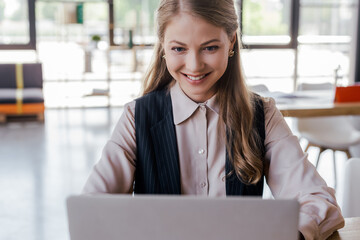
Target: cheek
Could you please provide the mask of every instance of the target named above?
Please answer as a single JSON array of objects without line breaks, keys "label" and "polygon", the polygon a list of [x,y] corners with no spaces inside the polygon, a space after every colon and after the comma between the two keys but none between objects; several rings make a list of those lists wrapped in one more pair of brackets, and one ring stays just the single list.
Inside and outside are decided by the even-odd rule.
[{"label": "cheek", "polygon": [[176,57],[174,57],[170,55],[168,55],[166,59],[166,64],[169,72],[173,72],[178,71],[181,67],[182,66],[181,59]]},{"label": "cheek", "polygon": [[209,63],[213,68],[218,70],[221,71],[225,71],[228,63],[228,59],[227,55],[222,54],[219,56],[214,57],[210,59],[209,58]]}]

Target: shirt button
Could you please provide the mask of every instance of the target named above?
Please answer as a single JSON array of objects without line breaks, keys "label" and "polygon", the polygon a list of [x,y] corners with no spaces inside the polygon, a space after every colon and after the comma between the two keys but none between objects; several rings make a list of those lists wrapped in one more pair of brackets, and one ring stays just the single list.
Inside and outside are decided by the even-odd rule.
[{"label": "shirt button", "polygon": [[206,151],[203,149],[199,149],[198,152],[200,154],[202,154]]},{"label": "shirt button", "polygon": [[203,188],[206,186],[206,182],[203,182],[199,185]]}]

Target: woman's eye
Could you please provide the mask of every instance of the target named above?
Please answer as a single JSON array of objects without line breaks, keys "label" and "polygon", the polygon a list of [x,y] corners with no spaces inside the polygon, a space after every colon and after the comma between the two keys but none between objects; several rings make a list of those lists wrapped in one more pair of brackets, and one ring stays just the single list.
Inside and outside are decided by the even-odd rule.
[{"label": "woman's eye", "polygon": [[218,49],[220,47],[216,46],[209,46],[204,48],[206,49],[204,50],[210,51],[214,51]]},{"label": "woman's eye", "polygon": [[172,50],[176,52],[181,52],[185,51],[185,48],[181,47],[173,47]]}]

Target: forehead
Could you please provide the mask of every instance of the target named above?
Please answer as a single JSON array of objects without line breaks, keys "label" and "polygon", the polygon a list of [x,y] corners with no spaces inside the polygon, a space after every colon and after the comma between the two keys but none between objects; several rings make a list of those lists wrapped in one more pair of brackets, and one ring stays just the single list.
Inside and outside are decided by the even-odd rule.
[{"label": "forehead", "polygon": [[195,16],[185,12],[181,12],[172,17],[165,29],[164,40],[165,44],[173,40],[178,41],[185,43],[192,43],[203,42],[207,41],[211,39],[217,39],[221,41],[229,40],[225,30],[221,27],[216,26],[208,22],[202,18]]}]

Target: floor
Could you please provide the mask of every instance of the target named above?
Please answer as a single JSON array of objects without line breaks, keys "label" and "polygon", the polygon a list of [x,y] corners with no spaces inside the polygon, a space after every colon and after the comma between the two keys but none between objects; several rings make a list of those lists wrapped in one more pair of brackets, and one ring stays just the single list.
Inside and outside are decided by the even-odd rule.
[{"label": "floor", "polygon": [[35,122],[14,122],[4,125],[0,125],[0,187],[1,191],[0,198],[0,239],[13,240],[23,239],[32,240],[64,240],[69,239],[67,229],[65,200],[68,195],[79,193],[94,163],[98,160],[103,146],[109,137],[113,127],[122,112],[121,108],[108,109],[104,108],[95,109],[47,110],[44,124]]},{"label": "floor", "polygon": [[[65,201],[66,197],[72,194],[79,194],[92,166],[99,158],[102,148],[109,137],[113,128],[122,112],[122,108],[94,108],[80,109],[50,109],[45,112],[45,123],[29,122],[11,122],[7,124],[0,125],[0,187],[1,191],[0,198],[0,239],[13,240],[17,239],[38,240],[64,240],[69,239],[67,227]],[[319,171],[329,185],[334,186],[331,160],[332,156],[331,152],[325,152],[319,167]],[[338,189],[341,193],[341,180],[345,157],[342,153],[338,153]],[[317,149],[311,149],[308,157],[313,163],[317,153]]]}]

